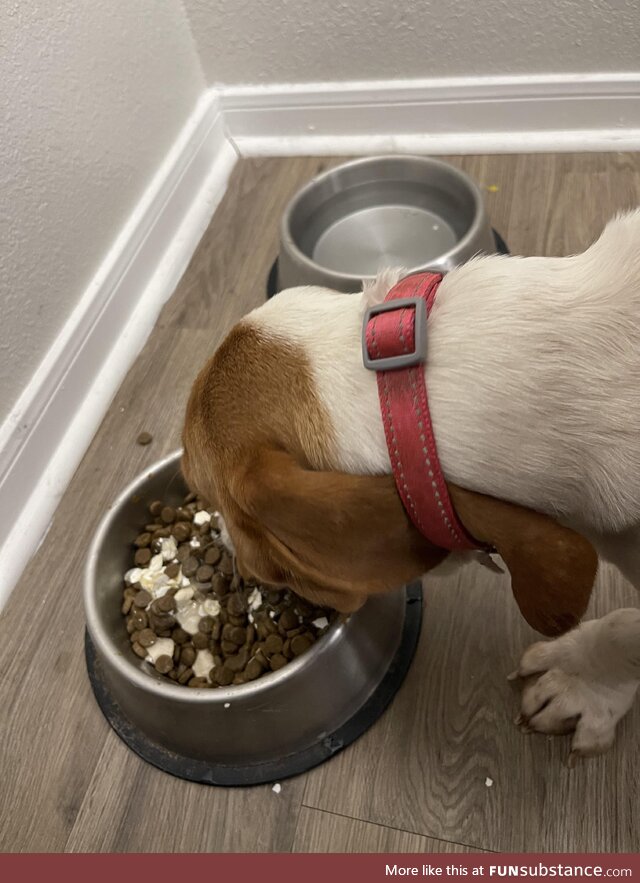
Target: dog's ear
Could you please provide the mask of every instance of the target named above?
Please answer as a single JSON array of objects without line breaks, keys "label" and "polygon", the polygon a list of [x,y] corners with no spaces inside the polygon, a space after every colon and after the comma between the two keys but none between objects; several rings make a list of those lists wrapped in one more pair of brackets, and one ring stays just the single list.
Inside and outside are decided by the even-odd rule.
[{"label": "dog's ear", "polygon": [[[441,561],[447,554],[428,543],[412,525],[403,508],[392,476],[358,476],[344,473],[315,471],[304,468],[290,455],[282,451],[264,450],[251,459],[235,483],[233,495],[245,519],[244,537],[251,537],[246,557],[253,557],[253,567],[266,569],[270,562],[298,583],[329,590],[335,608],[346,612],[357,598],[358,607],[367,595],[395,588],[420,575]],[[261,562],[257,560],[257,546],[262,547]]]},{"label": "dog's ear", "polygon": [[577,624],[586,611],[597,571],[598,559],[594,548],[584,537],[547,516],[513,504],[449,485],[449,489],[454,508],[467,529],[476,539],[494,546],[509,569],[515,599],[524,617],[533,628],[545,635],[552,636],[563,633]]}]

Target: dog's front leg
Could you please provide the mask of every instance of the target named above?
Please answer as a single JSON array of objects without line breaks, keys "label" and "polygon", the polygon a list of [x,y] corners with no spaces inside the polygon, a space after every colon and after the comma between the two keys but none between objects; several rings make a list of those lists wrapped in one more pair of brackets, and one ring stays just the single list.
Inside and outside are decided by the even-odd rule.
[{"label": "dog's front leg", "polygon": [[552,734],[574,732],[569,760],[570,767],[578,757],[600,754],[609,749],[614,741],[616,725],[631,707],[640,681],[640,609],[624,608],[613,612],[599,619],[586,622],[570,632],[552,641],[536,643],[527,649],[516,672],[510,677],[524,679],[520,714],[516,722],[526,730]]}]

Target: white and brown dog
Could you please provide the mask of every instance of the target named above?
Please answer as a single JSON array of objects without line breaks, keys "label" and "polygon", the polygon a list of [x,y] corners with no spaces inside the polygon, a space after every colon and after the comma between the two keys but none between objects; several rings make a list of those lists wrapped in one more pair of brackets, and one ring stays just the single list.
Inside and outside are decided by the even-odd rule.
[{"label": "white and brown dog", "polygon": [[[613,220],[584,254],[563,258],[479,257],[444,276],[428,320],[428,352],[425,374],[440,463],[457,516],[471,536],[496,548],[510,571],[514,596],[529,624],[556,640],[535,644],[524,653],[517,673],[525,678],[521,715],[531,729],[546,733],[574,731],[572,756],[600,753],[613,744],[616,724],[631,706],[640,680],[640,609],[623,609],[573,628],[584,614],[597,569],[597,555],[612,562],[640,590],[640,211]],[[272,584],[288,584],[301,595],[344,612],[356,610],[369,594],[392,590],[438,565],[448,553],[429,542],[409,519],[395,487],[374,374],[362,365],[361,332],[366,307],[383,301],[400,274],[389,271],[361,294],[345,295],[312,286],[285,291],[248,315],[233,329],[199,375],[192,390],[185,421],[183,470],[190,485],[219,508],[240,570]]]}]

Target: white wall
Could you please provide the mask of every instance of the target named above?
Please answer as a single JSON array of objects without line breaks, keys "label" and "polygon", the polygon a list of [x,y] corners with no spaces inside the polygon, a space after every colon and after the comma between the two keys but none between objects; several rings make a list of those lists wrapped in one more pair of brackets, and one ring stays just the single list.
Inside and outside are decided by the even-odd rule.
[{"label": "white wall", "polygon": [[339,0],[184,0],[207,79],[212,84],[272,83],[463,76],[600,72],[637,70],[640,62],[640,0]]},{"label": "white wall", "polygon": [[184,11],[178,0],[50,0],[0,4],[0,318],[0,424],[60,330],[195,105],[205,83]]}]

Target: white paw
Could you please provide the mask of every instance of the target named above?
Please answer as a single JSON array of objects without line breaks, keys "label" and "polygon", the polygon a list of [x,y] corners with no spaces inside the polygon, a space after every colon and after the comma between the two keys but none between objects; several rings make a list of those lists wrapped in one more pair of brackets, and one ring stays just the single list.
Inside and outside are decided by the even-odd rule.
[{"label": "white paw", "polygon": [[619,662],[612,653],[607,657],[607,638],[611,626],[603,620],[594,620],[553,641],[536,643],[525,651],[518,669],[509,678],[524,678],[520,713],[516,721],[526,733],[533,731],[548,734],[562,734],[574,731],[568,765],[573,766],[577,758],[600,754],[608,750],[614,742],[616,724],[631,707],[639,681],[628,676],[628,672],[621,673]]}]

